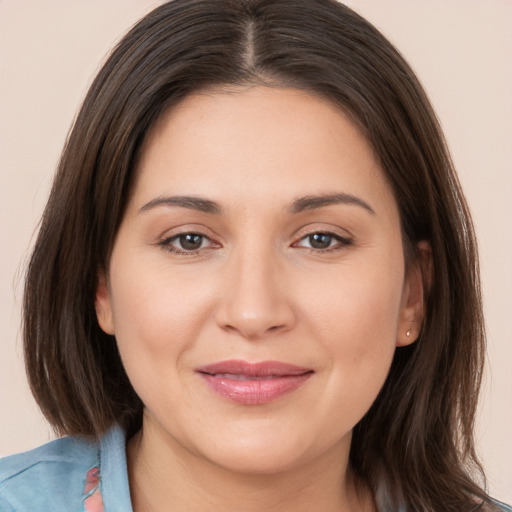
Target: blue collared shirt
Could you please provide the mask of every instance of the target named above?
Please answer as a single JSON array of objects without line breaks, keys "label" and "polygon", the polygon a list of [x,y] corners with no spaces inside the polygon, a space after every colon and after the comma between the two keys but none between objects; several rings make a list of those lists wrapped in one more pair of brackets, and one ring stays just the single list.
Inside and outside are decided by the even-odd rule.
[{"label": "blue collared shirt", "polygon": [[[96,442],[91,442],[74,437],[64,437],[27,452],[10,456],[0,460],[0,512],[133,512],[131,503],[126,460],[125,435],[121,428],[115,426]],[[497,503],[503,512],[512,512],[512,508],[506,505]]]}]

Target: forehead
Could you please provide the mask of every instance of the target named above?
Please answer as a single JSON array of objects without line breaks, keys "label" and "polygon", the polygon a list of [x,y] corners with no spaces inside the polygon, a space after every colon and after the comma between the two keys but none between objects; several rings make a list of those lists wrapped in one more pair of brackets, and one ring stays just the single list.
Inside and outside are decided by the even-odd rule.
[{"label": "forehead", "polygon": [[140,203],[160,194],[195,194],[233,202],[286,200],[307,194],[322,193],[334,191],[359,195],[363,193],[374,200],[393,203],[392,193],[367,141],[358,128],[341,109],[325,99],[301,90],[280,88],[253,87],[251,88],[212,89],[190,95],[163,115],[148,134],[140,158],[135,186],[135,202]]}]

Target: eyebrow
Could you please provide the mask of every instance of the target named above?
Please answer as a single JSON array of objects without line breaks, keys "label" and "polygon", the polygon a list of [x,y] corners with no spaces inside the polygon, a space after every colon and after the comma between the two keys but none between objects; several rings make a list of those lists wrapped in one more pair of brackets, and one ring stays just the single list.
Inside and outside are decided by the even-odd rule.
[{"label": "eyebrow", "polygon": [[140,208],[139,213],[144,212],[159,206],[169,206],[171,207],[176,206],[184,208],[191,209],[211,214],[221,214],[222,211],[219,205],[215,202],[207,199],[191,196],[168,196],[166,197],[158,197],[150,201]]},{"label": "eyebrow", "polygon": [[290,213],[299,213],[303,211],[319,208],[331,205],[342,204],[358,206],[366,210],[373,215],[376,215],[375,211],[367,202],[360,198],[351,194],[343,193],[334,193],[336,194],[318,195],[313,195],[300,198],[293,202],[290,208]]},{"label": "eyebrow", "polygon": [[[296,214],[305,211],[338,204],[354,205],[363,208],[373,215],[376,215],[373,209],[367,202],[360,198],[351,194],[343,193],[334,193],[336,194],[316,195],[311,195],[296,199],[291,205],[289,209],[289,213]],[[211,200],[193,196],[160,196],[150,201],[139,209],[139,213],[145,212],[159,206],[180,207],[195,210],[206,213],[220,215],[223,211],[219,204]]]}]

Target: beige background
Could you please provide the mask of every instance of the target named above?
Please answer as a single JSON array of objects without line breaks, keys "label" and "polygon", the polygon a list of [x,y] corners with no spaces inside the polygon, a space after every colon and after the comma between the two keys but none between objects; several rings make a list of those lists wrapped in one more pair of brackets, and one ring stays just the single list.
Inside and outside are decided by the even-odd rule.
[{"label": "beige background", "polygon": [[[352,0],[347,3],[373,22],[395,43],[412,65],[423,82],[440,117],[474,216],[480,243],[485,302],[489,339],[489,360],[477,431],[478,445],[488,476],[490,492],[496,497],[512,504],[512,334],[510,323],[512,302],[512,0]],[[51,434],[30,396],[23,371],[19,330],[23,269],[65,136],[88,85],[107,51],[131,24],[159,2],[148,0],[0,0],[0,382],[0,456],[27,449],[50,439]]]}]

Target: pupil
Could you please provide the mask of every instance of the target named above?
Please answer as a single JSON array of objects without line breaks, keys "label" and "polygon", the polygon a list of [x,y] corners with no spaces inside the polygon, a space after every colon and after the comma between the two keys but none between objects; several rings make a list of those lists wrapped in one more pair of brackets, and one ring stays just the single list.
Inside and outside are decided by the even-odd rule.
[{"label": "pupil", "polygon": [[320,233],[315,233],[317,234],[310,235],[310,243],[313,248],[320,249],[328,248],[330,246],[332,237],[331,236],[331,235]]},{"label": "pupil", "polygon": [[196,234],[188,234],[180,236],[180,244],[184,250],[194,250],[200,248],[202,240],[202,235]]}]

